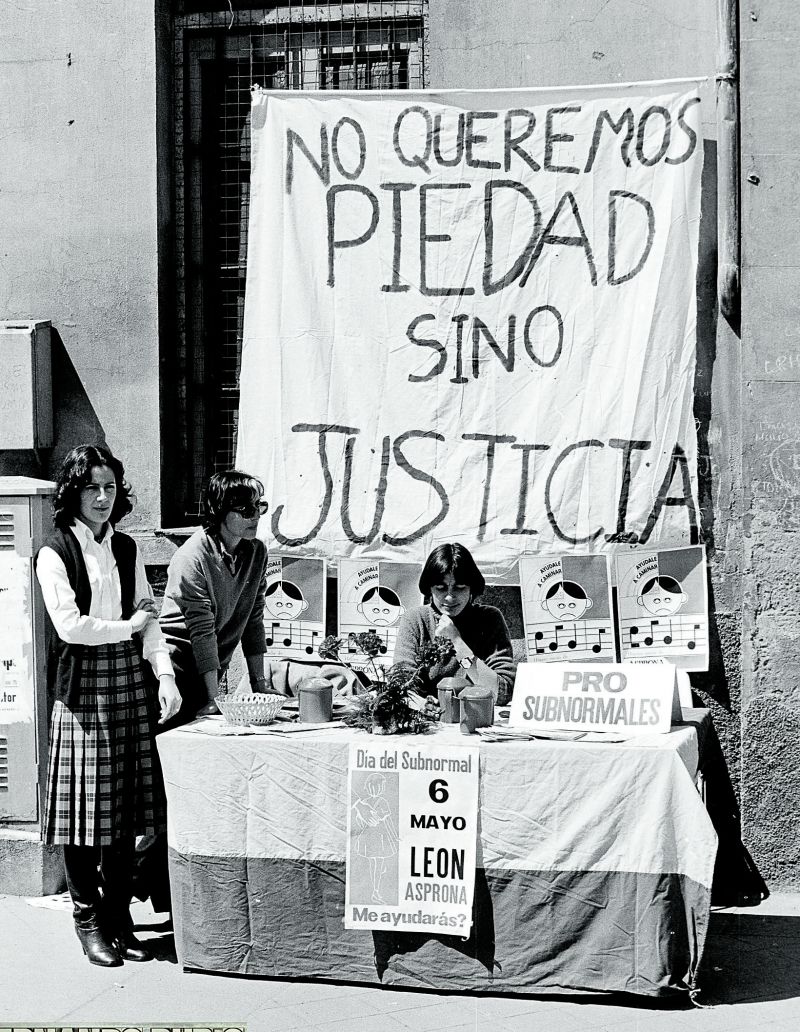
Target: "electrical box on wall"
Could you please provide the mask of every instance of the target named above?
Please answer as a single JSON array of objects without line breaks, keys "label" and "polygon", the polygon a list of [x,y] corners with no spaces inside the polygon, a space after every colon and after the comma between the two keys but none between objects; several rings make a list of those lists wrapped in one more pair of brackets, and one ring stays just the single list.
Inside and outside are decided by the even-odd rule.
[{"label": "electrical box on wall", "polygon": [[15,476],[0,478],[0,831],[7,820],[39,822],[44,773],[42,762],[47,756],[47,732],[46,653],[44,611],[34,578],[33,557],[51,528],[51,498],[55,485],[47,481]]},{"label": "electrical box on wall", "polygon": [[48,321],[28,320],[0,320],[0,360],[5,388],[0,413],[0,450],[50,448],[53,442],[53,416],[51,362],[51,325]]}]

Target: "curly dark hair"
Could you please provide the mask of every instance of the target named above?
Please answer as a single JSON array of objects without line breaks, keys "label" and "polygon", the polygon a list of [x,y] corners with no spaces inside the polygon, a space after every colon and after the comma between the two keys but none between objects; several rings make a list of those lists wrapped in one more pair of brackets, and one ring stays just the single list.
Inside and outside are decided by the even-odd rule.
[{"label": "curly dark hair", "polygon": [[91,483],[92,470],[96,467],[106,466],[113,472],[117,487],[116,496],[109,520],[113,527],[133,510],[132,490],[125,480],[123,463],[106,448],[98,445],[81,445],[71,450],[64,459],[58,475],[56,489],[52,504],[54,524],[62,530],[73,525],[80,509],[81,491]]},{"label": "curly dark hair", "polygon": [[236,470],[229,470],[211,475],[206,487],[203,505],[202,523],[206,529],[218,531],[227,514],[236,508],[257,503],[263,498],[264,490],[262,482],[257,478]]}]

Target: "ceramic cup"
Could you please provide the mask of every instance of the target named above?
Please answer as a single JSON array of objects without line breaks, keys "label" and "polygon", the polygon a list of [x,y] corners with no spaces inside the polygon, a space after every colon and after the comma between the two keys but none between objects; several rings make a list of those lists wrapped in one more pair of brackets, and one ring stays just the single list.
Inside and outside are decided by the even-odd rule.
[{"label": "ceramic cup", "polygon": [[491,726],[493,722],[494,710],[494,697],[491,689],[474,686],[463,688],[459,696],[460,710],[460,729],[463,734],[473,734],[478,727]]},{"label": "ceramic cup", "polygon": [[299,710],[299,720],[304,723],[318,723],[331,721],[332,717],[333,686],[329,681],[323,678],[315,677],[302,682],[298,688]]}]

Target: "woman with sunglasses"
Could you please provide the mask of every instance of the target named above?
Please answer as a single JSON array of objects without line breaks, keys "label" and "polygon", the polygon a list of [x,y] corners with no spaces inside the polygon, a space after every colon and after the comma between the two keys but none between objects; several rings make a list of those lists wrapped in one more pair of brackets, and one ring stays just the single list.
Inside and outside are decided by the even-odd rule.
[{"label": "woman with sunglasses", "polygon": [[[166,588],[159,621],[169,649],[182,702],[178,715],[164,727],[165,731],[201,716],[220,712],[216,702],[220,682],[240,641],[253,690],[265,692],[264,659],[266,640],[263,618],[265,597],[267,554],[265,543],[256,537],[260,517],[267,512],[261,481],[235,469],[212,475],[205,489],[203,524],[176,552],[169,563]],[[142,901],[149,896],[155,912],[170,910],[167,842],[163,834],[138,842],[134,892]]]},{"label": "woman with sunglasses", "polygon": [[265,690],[264,661],[266,645],[263,619],[267,554],[265,543],[256,537],[260,517],[268,510],[260,480],[234,469],[212,475],[205,491],[203,525],[177,551],[170,561],[160,624],[170,650],[183,703],[176,723],[184,723],[198,716],[219,712],[216,702],[220,682],[240,641],[253,690]]}]

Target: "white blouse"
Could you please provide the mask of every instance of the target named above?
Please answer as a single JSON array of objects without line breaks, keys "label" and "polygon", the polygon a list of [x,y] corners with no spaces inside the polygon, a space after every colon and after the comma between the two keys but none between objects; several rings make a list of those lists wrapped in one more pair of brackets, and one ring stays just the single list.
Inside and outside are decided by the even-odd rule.
[{"label": "white blouse", "polygon": [[[68,644],[100,645],[130,640],[133,634],[131,621],[122,619],[120,579],[110,542],[114,532],[110,525],[99,543],[85,524],[77,520],[71,528],[81,548],[91,589],[91,602],[89,615],[80,615],[74,590],[70,583],[64,563],[54,550],[46,546],[40,550],[36,564],[36,571],[44,602],[58,636]],[[157,619],[150,619],[141,633],[144,658],[150,662],[156,676],[173,673],[169,652]],[[135,601],[154,597],[147,579],[143,561],[137,545],[135,569]]]}]

